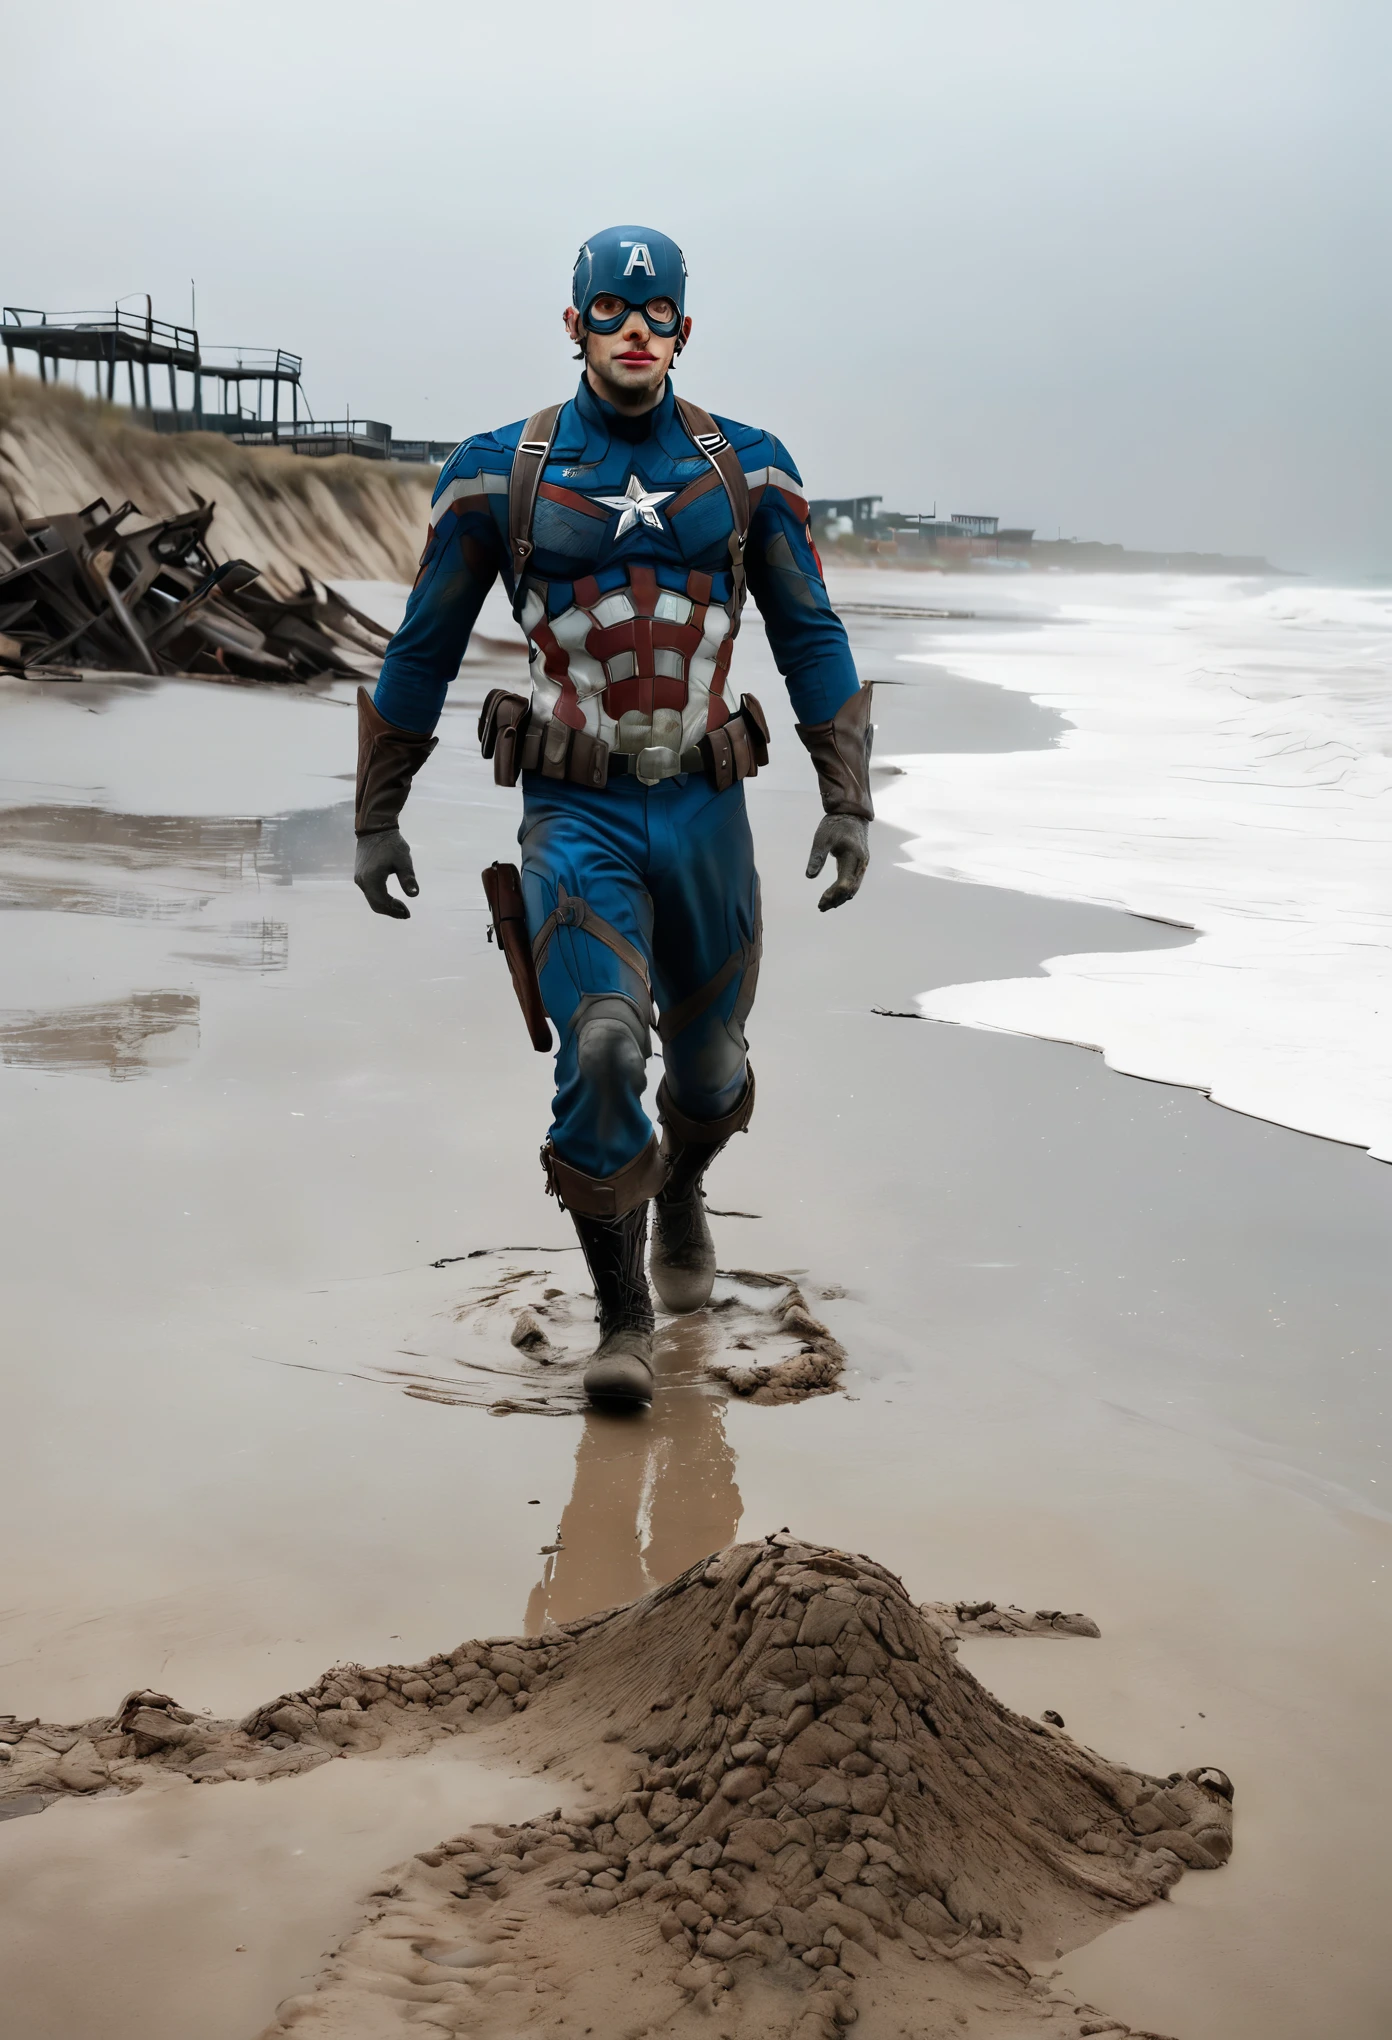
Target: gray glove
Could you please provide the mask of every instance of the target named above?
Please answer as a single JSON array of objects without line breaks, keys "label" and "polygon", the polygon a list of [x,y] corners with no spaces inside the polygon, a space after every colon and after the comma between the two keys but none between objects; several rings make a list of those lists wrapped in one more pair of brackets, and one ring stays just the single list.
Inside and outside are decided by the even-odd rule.
[{"label": "gray glove", "polygon": [[409,898],[415,898],[419,891],[409,846],[396,827],[357,837],[354,880],[374,912],[397,918],[410,918],[410,909],[387,890],[387,879],[395,874],[402,892]]},{"label": "gray glove", "polygon": [[837,878],[821,895],[818,905],[822,912],[838,907],[855,896],[864,878],[869,862],[868,826],[864,820],[844,814],[824,815],[816,830],[805,876],[813,880],[821,873],[829,855],[835,859]]}]

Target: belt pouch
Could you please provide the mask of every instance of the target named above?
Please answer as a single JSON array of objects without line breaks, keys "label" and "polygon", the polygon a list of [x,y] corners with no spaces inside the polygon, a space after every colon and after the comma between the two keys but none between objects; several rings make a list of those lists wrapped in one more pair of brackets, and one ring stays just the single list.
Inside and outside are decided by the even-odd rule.
[{"label": "belt pouch", "polygon": [[698,748],[702,753],[708,778],[717,792],[722,792],[735,783],[736,775],[734,748],[729,732],[730,725],[726,724],[708,731],[701,739]]},{"label": "belt pouch", "polygon": [[723,733],[727,734],[731,748],[734,774],[735,779],[741,781],[753,774],[756,770],[749,732],[749,728],[741,714],[736,714],[723,728]]},{"label": "belt pouch", "polygon": [[769,763],[769,748],[770,734],[766,716],[756,697],[746,694],[742,698],[739,714],[746,728],[752,756],[751,775]]},{"label": "belt pouch", "polygon": [[525,714],[528,704],[523,698],[503,688],[494,688],[489,691],[484,700],[478,717],[478,738],[483,758],[490,759],[494,756],[500,723],[500,714],[505,704],[510,704],[514,711],[509,720],[518,720],[516,710]]},{"label": "belt pouch", "polygon": [[519,747],[529,719],[530,705],[526,699],[503,689],[492,689],[485,700],[479,718],[479,738],[482,756],[493,761],[495,782],[503,787],[515,785],[521,767]]},{"label": "belt pouch", "polygon": [[587,787],[602,788],[607,785],[609,746],[586,731],[574,731],[571,736],[566,776],[573,782]]},{"label": "belt pouch", "polygon": [[567,777],[567,760],[574,732],[553,717],[544,724],[540,770],[544,778],[562,780]]}]

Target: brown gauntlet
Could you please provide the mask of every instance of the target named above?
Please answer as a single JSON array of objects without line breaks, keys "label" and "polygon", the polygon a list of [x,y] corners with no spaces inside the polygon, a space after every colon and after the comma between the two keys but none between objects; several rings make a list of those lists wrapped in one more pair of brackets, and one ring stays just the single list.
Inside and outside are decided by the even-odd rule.
[{"label": "brown gauntlet", "polygon": [[414,777],[436,746],[439,739],[396,727],[382,718],[365,689],[360,687],[357,694],[358,716],[358,749],[355,832],[360,837],[396,828]]},{"label": "brown gauntlet", "polygon": [[872,685],[863,683],[858,692],[848,698],[830,721],[814,725],[796,725],[797,734],[812,758],[819,782],[824,812],[828,815],[845,815],[868,822],[874,815],[869,779],[869,765],[873,731],[871,719]]}]

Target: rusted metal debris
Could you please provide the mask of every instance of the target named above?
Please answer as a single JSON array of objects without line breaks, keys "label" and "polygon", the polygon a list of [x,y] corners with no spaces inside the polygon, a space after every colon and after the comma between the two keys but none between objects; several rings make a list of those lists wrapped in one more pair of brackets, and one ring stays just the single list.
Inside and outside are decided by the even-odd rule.
[{"label": "rusted metal debris", "polygon": [[113,510],[101,497],[81,510],[0,529],[0,672],[36,679],[79,678],[87,671],[203,676],[212,679],[299,682],[321,677],[360,677],[375,673],[390,633],[301,568],[302,592],[285,600],[258,586],[259,570],[243,560],[215,561],[206,541],[215,505],[195,496],[195,509],[136,529],[122,528],[141,514],[129,500]]}]

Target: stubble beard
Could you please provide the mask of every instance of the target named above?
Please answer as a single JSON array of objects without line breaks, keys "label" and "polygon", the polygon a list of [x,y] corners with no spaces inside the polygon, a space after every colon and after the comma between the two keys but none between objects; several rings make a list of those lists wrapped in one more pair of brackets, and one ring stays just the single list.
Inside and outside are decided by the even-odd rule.
[{"label": "stubble beard", "polygon": [[638,375],[631,371],[619,372],[616,362],[599,363],[592,359],[587,345],[585,352],[587,377],[593,385],[599,385],[598,393],[612,403],[616,409],[640,411],[653,406],[661,389],[667,370],[659,363]]}]

